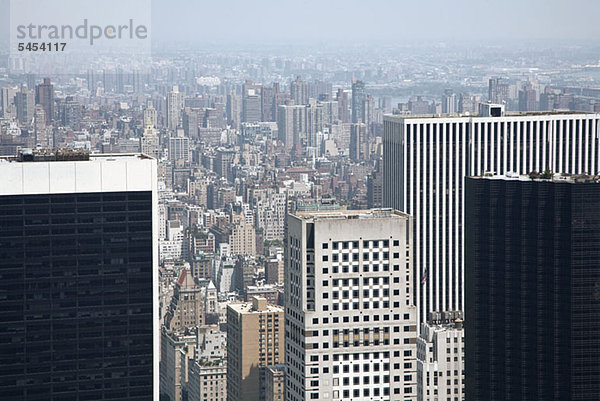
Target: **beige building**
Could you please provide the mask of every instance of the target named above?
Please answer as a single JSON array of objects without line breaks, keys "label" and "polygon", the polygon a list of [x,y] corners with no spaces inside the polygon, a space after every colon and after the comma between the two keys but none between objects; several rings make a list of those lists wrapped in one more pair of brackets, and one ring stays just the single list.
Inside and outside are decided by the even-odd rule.
[{"label": "beige building", "polygon": [[184,332],[176,332],[170,333],[163,327],[161,338],[160,382],[160,394],[162,399],[167,396],[170,401],[181,401],[182,397],[181,387],[187,382],[188,364],[192,359],[194,355],[197,338],[195,333],[191,334],[187,334]]},{"label": "beige building", "polygon": [[270,366],[265,369],[265,401],[284,401],[285,370],[285,365],[281,364],[280,365]]},{"label": "beige building", "polygon": [[227,364],[223,361],[190,361],[188,368],[188,381],[187,385],[188,397],[188,401],[226,401],[227,397]]},{"label": "beige building", "polygon": [[229,240],[230,248],[232,254],[237,254],[251,256],[256,256],[256,232],[254,226],[245,222],[245,221],[241,215],[235,215],[233,222],[233,226]]},{"label": "beige building", "polygon": [[283,363],[284,349],[284,311],[282,307],[269,304],[265,298],[254,297],[251,303],[244,303],[228,305],[227,316],[227,361],[228,366],[227,375],[227,401],[260,401],[265,393],[265,367]]},{"label": "beige building", "polygon": [[171,302],[165,315],[165,324],[168,330],[173,330],[185,327],[194,327],[204,324],[204,299],[202,296],[202,288],[198,286],[194,278],[187,268],[183,268],[175,285],[173,297]]}]

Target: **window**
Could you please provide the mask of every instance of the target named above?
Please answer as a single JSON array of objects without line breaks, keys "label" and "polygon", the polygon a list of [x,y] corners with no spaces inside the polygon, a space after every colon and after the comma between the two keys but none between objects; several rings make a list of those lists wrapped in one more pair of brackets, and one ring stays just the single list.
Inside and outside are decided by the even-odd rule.
[{"label": "window", "polygon": [[322,243],[322,249],[328,249],[328,243]]},{"label": "window", "polygon": [[322,261],[327,262],[328,260],[328,255],[323,255],[322,257]]}]

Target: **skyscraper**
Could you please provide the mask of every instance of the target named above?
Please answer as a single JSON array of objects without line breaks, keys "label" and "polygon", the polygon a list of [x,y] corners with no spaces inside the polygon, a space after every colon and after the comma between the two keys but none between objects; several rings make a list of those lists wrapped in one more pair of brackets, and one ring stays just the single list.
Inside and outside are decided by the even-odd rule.
[{"label": "skyscraper", "polygon": [[599,143],[597,135],[600,114],[566,114],[554,113],[504,116],[499,107],[488,107],[496,117],[419,118],[388,116],[384,117],[384,206],[396,208],[414,216],[414,265],[417,282],[415,295],[421,321],[425,321],[428,312],[436,311],[463,310],[464,303],[463,236],[464,218],[463,177],[493,172],[500,175],[510,171],[519,174],[549,169],[554,172],[580,173],[600,171]]},{"label": "skyscraper", "polygon": [[284,354],[284,337],[283,332],[284,314],[283,309],[279,306],[268,304],[266,298],[254,297],[250,303],[230,304],[227,308],[227,401],[260,401],[265,393],[265,367],[282,363]]},{"label": "skyscraper", "polygon": [[2,398],[13,401],[106,399],[123,400],[158,400],[158,304],[157,227],[153,218],[157,211],[156,161],[143,156],[123,155],[90,155],[76,151],[22,152],[18,159],[0,160],[0,211],[0,310],[2,325],[0,332],[0,384]]},{"label": "skyscraper", "polygon": [[352,85],[352,122],[355,123],[362,121],[364,122],[364,101],[366,97],[365,86],[364,82],[359,80],[353,80]]},{"label": "skyscraper", "polygon": [[465,356],[466,400],[600,400],[600,218],[600,178],[596,176],[576,176],[555,175],[550,179],[531,179],[525,176],[511,175],[465,179],[465,247],[466,297]]},{"label": "skyscraper", "polygon": [[531,85],[526,85],[523,89],[519,91],[519,111],[536,111],[537,109],[536,96],[536,92]]},{"label": "skyscraper", "polygon": [[33,92],[22,86],[21,90],[16,93],[14,97],[14,102],[16,110],[16,116],[19,123],[23,125],[27,125],[31,123],[33,118],[35,105]]},{"label": "skyscraper", "polygon": [[51,124],[54,118],[54,89],[52,84],[50,78],[44,78],[43,83],[36,86],[35,99],[36,104],[41,105],[45,113],[46,119],[46,124]]},{"label": "skyscraper", "polygon": [[493,103],[498,104],[502,104],[508,102],[509,92],[509,85],[506,79],[502,78],[489,78],[488,96],[488,100]]},{"label": "skyscraper", "polygon": [[293,100],[296,105],[304,105],[308,103],[308,91],[307,84],[299,75],[294,82],[293,80],[290,84],[290,96],[291,100]]},{"label": "skyscraper", "polygon": [[286,240],[285,292],[286,318],[286,400],[291,401],[322,399],[416,400],[416,308],[412,305],[411,219],[408,215],[388,209],[316,212],[299,213],[288,217],[288,232]]},{"label": "skyscraper", "polygon": [[457,105],[456,99],[456,95],[453,91],[452,89],[446,89],[442,97],[442,113],[447,114],[452,114],[456,113],[456,103]]},{"label": "skyscraper", "polygon": [[167,97],[167,128],[172,131],[175,131],[180,124],[182,115],[182,110],[184,106],[184,94],[180,92],[178,86],[173,86],[172,91],[168,92]]}]

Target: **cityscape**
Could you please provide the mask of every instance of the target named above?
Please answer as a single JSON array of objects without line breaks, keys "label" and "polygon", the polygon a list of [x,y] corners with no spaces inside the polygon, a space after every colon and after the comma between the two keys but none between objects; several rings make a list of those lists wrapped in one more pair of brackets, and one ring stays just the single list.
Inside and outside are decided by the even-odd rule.
[{"label": "cityscape", "polygon": [[[131,401],[393,401],[600,400],[600,45],[592,16],[600,4],[579,0],[571,11],[566,1],[549,2],[543,13],[510,0],[495,18],[479,3],[463,14],[437,0],[429,25],[420,6],[400,6],[376,0],[372,9],[353,0],[334,0],[321,8],[312,0],[294,5],[261,0],[251,4],[192,5],[182,1],[134,0],[150,9],[111,11],[109,6],[89,5],[89,16],[72,9],[48,11],[63,32],[64,54],[53,42],[12,37],[23,2],[0,0],[0,116],[0,401],[126,400]],[[105,25],[97,8],[129,21],[130,39],[110,36],[128,25]],[[77,49],[79,22],[85,23],[88,53]],[[403,27],[391,26],[392,13],[416,16]],[[586,5],[589,9],[577,25],[572,17]],[[490,32],[504,23],[504,33]]]}]

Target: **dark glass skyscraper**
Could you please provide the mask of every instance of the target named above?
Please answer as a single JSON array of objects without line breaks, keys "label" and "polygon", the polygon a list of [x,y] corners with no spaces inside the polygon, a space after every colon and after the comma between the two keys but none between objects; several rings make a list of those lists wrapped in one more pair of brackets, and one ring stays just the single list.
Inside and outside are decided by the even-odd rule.
[{"label": "dark glass skyscraper", "polygon": [[153,220],[156,198],[156,161],[140,156],[93,157],[89,160],[76,154],[64,156],[71,161],[39,161],[61,158],[54,155],[27,155],[20,161],[0,160],[0,381],[0,399],[13,401],[26,400],[157,400],[157,330],[155,229]]},{"label": "dark glass skyscraper", "polygon": [[557,176],[551,180],[533,180],[521,177],[465,178],[465,393],[467,401],[484,400],[600,400],[600,178],[587,176]]}]

